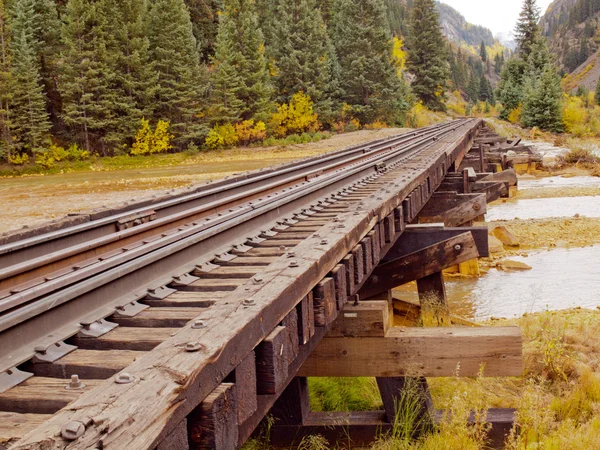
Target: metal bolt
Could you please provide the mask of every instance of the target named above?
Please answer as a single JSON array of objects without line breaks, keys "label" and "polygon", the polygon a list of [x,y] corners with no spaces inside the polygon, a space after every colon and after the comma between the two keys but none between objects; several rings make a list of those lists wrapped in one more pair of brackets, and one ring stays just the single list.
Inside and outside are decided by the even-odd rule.
[{"label": "metal bolt", "polygon": [[124,372],[125,373],[120,373],[116,376],[115,381],[118,384],[127,384],[132,383],[135,379],[135,377],[128,373]]},{"label": "metal bolt", "polygon": [[289,266],[290,268],[294,268],[299,267],[298,262],[294,260],[292,260],[291,262],[290,260]]},{"label": "metal bolt", "polygon": [[328,240],[327,239],[323,239],[320,241],[320,245],[326,245],[328,244]]},{"label": "metal bolt", "polygon": [[294,251],[291,251],[287,253],[287,256],[288,258],[292,258],[296,256]]},{"label": "metal bolt", "polygon": [[279,247],[280,252],[281,251],[285,251],[286,250],[286,246],[283,246],[283,245]]},{"label": "metal bolt", "polygon": [[253,283],[255,284],[259,284],[263,282],[263,280],[262,276],[258,275],[257,275],[253,277]]},{"label": "metal bolt", "polygon": [[64,439],[69,440],[76,440],[84,434],[85,430],[85,425],[81,422],[77,421],[73,421],[64,425],[61,430],[61,435]]},{"label": "metal bolt", "polygon": [[65,386],[65,389],[70,390],[75,390],[82,389],[86,387],[86,384],[82,383],[79,378],[78,374],[73,374],[71,377],[69,384]]},{"label": "metal bolt", "polygon": [[462,249],[462,245],[458,244],[457,243],[454,247],[454,250],[457,251],[461,251]]},{"label": "metal bolt", "polygon": [[198,342],[197,341],[195,342],[189,342],[184,346],[185,351],[190,352],[196,352],[202,349],[202,345]]},{"label": "metal bolt", "polygon": [[206,327],[206,325],[204,321],[200,320],[196,320],[192,326],[192,329],[202,329]]},{"label": "metal bolt", "polygon": [[249,299],[245,299],[243,303],[244,303],[245,306],[253,306],[255,305],[255,301],[251,298],[247,298]]}]

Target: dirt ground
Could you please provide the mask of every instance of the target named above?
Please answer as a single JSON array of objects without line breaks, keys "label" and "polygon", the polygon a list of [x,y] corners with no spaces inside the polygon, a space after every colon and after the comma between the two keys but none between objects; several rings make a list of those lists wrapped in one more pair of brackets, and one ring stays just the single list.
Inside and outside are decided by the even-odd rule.
[{"label": "dirt ground", "polygon": [[41,223],[73,213],[91,210],[103,206],[113,206],[129,201],[134,201],[245,171],[258,169],[329,152],[402,133],[408,129],[391,128],[376,130],[367,130],[337,135],[319,142],[280,147],[236,149],[199,155],[184,165],[169,167],[154,167],[113,171],[91,171],[42,176],[17,177],[0,179],[0,194],[2,209],[0,216],[0,233],[18,229],[24,226],[33,227]]}]

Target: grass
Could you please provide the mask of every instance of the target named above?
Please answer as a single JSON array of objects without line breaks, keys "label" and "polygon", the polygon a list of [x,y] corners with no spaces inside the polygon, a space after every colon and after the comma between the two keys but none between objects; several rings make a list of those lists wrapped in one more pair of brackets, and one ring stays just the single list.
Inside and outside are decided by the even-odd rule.
[{"label": "grass", "polygon": [[[392,433],[382,436],[371,446],[371,450],[467,450],[484,448],[488,429],[484,419],[488,408],[518,407],[517,422],[520,428],[513,431],[507,442],[507,448],[515,450],[541,449],[550,450],[584,450],[600,448],[600,310],[576,309],[528,314],[518,319],[492,321],[486,324],[502,326],[519,325],[523,334],[523,352],[524,374],[522,378],[436,378],[428,379],[435,406],[448,412],[436,429],[417,440],[412,439],[414,430],[421,425],[415,421],[416,407],[414,391],[410,391],[400,401],[402,405]],[[358,410],[381,409],[381,400],[374,380],[367,378],[349,379],[310,379],[311,407],[318,410]],[[321,438],[315,437],[305,441],[297,448],[305,450],[318,450],[330,447]],[[267,440],[256,447],[254,440],[246,449],[265,450],[269,448]],[[467,425],[467,418],[472,410],[478,419],[474,425]]]}]

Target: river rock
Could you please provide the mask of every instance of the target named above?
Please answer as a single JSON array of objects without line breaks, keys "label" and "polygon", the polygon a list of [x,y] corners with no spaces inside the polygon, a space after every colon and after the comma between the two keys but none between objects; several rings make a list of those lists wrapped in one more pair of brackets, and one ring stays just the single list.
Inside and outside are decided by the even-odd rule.
[{"label": "river rock", "polygon": [[502,226],[498,226],[493,229],[492,234],[498,239],[503,243],[501,244],[511,247],[519,247],[520,245],[518,240],[506,227]]},{"label": "river rock", "polygon": [[497,266],[498,269],[505,270],[530,270],[533,268],[532,267],[522,262],[510,260],[502,260]]},{"label": "river rock", "polygon": [[494,236],[489,234],[488,239],[489,253],[501,253],[505,251],[505,250],[501,241]]}]

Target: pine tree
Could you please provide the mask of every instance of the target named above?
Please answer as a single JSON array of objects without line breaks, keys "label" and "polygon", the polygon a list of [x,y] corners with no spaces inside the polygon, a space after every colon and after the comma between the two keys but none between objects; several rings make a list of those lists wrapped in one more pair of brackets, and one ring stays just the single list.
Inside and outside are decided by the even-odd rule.
[{"label": "pine tree", "polygon": [[10,27],[8,21],[8,15],[5,8],[4,0],[0,0],[0,159],[9,159],[13,145],[12,137],[10,127],[10,104],[12,80],[10,56],[9,47],[10,49]]},{"label": "pine tree", "polygon": [[484,41],[481,41],[480,50],[480,56],[483,62],[487,62],[487,50]]},{"label": "pine tree", "polygon": [[502,104],[502,108],[500,112],[500,116],[503,120],[507,119],[511,111],[519,107],[522,101],[523,95],[523,87],[527,65],[524,61],[516,58],[508,60],[504,65],[502,70],[501,77],[497,90],[497,95],[498,99]]},{"label": "pine tree", "polygon": [[350,106],[356,118],[363,124],[370,123],[378,120],[389,123],[402,123],[409,105],[405,84],[398,76],[395,64],[392,57],[393,43],[386,19],[386,11],[382,0],[335,0],[331,37],[336,49],[340,70],[340,78],[341,100]]},{"label": "pine tree", "polygon": [[526,127],[537,127],[541,129],[556,132],[563,132],[562,109],[562,92],[560,84],[560,79],[557,74],[555,67],[551,65],[547,65],[544,69],[540,77],[528,76],[525,81],[523,101],[523,108],[521,118],[521,124]]},{"label": "pine tree", "polygon": [[448,77],[448,70],[446,62],[445,45],[439,24],[439,19],[434,0],[415,0],[411,16],[410,31],[408,42],[408,50],[407,67],[415,78],[412,84],[412,90],[424,105],[434,110],[444,110],[445,91]]},{"label": "pine tree", "polygon": [[118,148],[132,143],[142,117],[152,117],[154,106],[153,97],[155,93],[157,80],[153,65],[149,59],[149,41],[145,33],[143,19],[146,12],[146,2],[142,0],[131,0],[124,2],[117,0],[101,0],[98,4],[100,21],[99,27],[103,43],[102,55],[104,64],[112,75],[107,81],[107,90],[101,100],[104,104],[110,118],[110,121],[102,139],[108,148]]},{"label": "pine tree", "polygon": [[272,108],[271,98],[272,90],[264,49],[263,37],[258,25],[258,18],[253,1],[235,0],[225,0],[224,10],[220,17],[219,31],[215,56],[213,63],[215,67],[212,78],[212,102],[215,107],[211,118],[219,123],[253,119],[267,121]]},{"label": "pine tree", "polygon": [[478,78],[475,73],[471,72],[471,73],[467,87],[466,92],[470,103],[475,103],[479,100],[481,91],[480,93],[481,84]]},{"label": "pine tree", "polygon": [[150,58],[154,65],[154,70],[158,78],[154,113],[155,119],[170,121],[171,130],[175,136],[175,143],[180,149],[194,142],[204,141],[208,128],[199,120],[202,114],[202,100],[206,87],[206,80],[200,65],[196,43],[188,10],[183,0],[151,0],[148,12],[148,32],[150,43]]},{"label": "pine tree", "polygon": [[15,6],[12,33],[11,53],[12,57],[12,79],[13,77],[11,108],[12,114],[10,124],[15,141],[18,152],[33,154],[45,151],[47,143],[50,125],[40,71],[39,61],[36,55],[36,49],[40,44],[36,37],[38,16],[35,11],[35,0],[21,0]]},{"label": "pine tree", "polygon": [[336,55],[331,53],[331,47],[328,34],[319,9],[316,0],[279,0],[277,8],[277,21],[270,53],[274,57],[275,73],[274,82],[277,92],[276,102],[281,103],[289,103],[293,95],[301,91],[310,96],[316,106],[317,113],[321,114],[322,109],[330,110],[331,101],[328,91],[332,82],[329,68],[331,60]]},{"label": "pine tree", "polygon": [[528,59],[534,44],[540,34],[540,30],[538,25],[540,14],[535,0],[523,0],[523,4],[517,24],[515,28],[515,39],[517,43],[517,49],[520,57],[525,61]]},{"label": "pine tree", "polygon": [[596,84],[595,95],[595,97],[596,103],[600,105],[600,77]]},{"label": "pine tree", "polygon": [[63,101],[62,118],[65,124],[69,137],[89,151],[101,151],[105,156],[111,149],[105,147],[102,139],[106,130],[113,124],[105,99],[109,88],[109,79],[114,76],[107,65],[104,53],[105,43],[100,29],[101,21],[99,4],[90,0],[69,0],[66,6],[62,36],[64,47],[62,58],[62,68],[60,88]]},{"label": "pine tree", "polygon": [[493,103],[494,97],[492,88],[490,83],[485,74],[482,74],[480,79],[479,100],[486,102]]},{"label": "pine tree", "polygon": [[207,64],[214,55],[215,50],[219,19],[218,18],[219,12],[222,8],[222,0],[184,0],[189,10],[190,16],[193,26],[193,33],[197,42],[197,47],[200,54],[201,61]]}]

